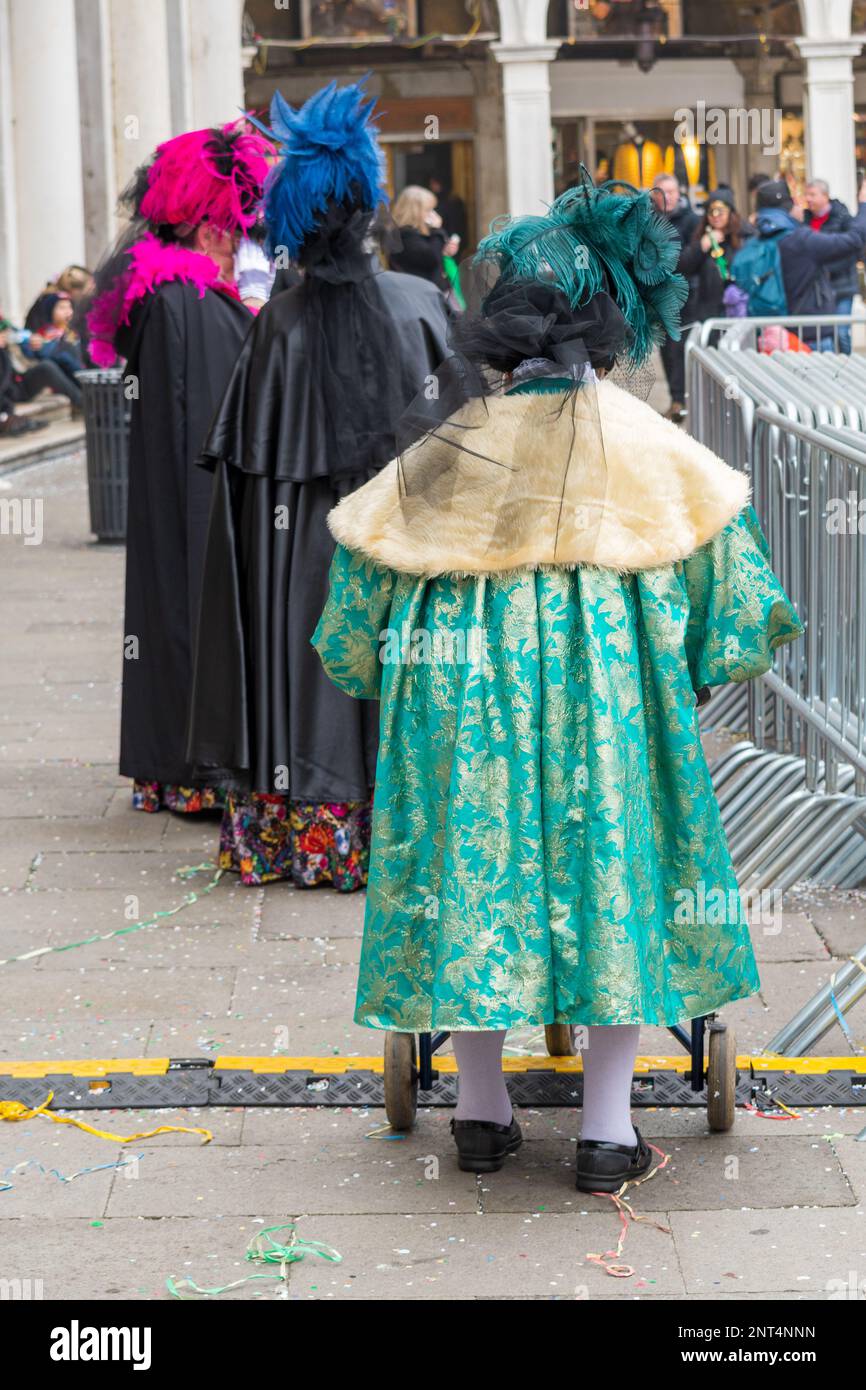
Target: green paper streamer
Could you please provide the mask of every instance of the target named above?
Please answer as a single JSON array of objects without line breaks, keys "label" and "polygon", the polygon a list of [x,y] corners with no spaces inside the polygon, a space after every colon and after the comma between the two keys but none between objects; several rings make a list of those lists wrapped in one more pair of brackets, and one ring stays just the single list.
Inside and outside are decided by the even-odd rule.
[{"label": "green paper streamer", "polygon": [[[248,1282],[260,1280],[281,1280],[287,1285],[289,1265],[302,1260],[308,1255],[314,1255],[333,1263],[342,1262],[342,1256],[331,1247],[320,1242],[297,1239],[295,1222],[284,1224],[264,1229],[253,1236],[248,1244],[245,1256],[246,1260],[261,1264],[280,1264],[280,1273],[251,1274],[226,1285],[212,1288],[203,1288],[190,1278],[177,1279],[173,1276],[166,1277],[166,1286],[169,1293],[180,1300],[188,1300],[200,1297],[215,1297],[241,1286]],[[272,1238],[273,1234],[289,1230],[290,1238],[288,1245]]]},{"label": "green paper streamer", "polygon": [[[190,892],[183,902],[171,909],[158,912],[150,919],[92,937],[58,946],[45,946],[15,957],[0,960],[0,966],[33,959],[48,953],[58,953],[132,933],[157,925],[160,920],[173,916],[210,893],[217,885],[224,873],[223,869],[217,869],[210,883],[204,887],[200,893]],[[185,866],[177,871],[176,877],[184,879],[213,868],[212,864],[201,864],[196,866]]]}]

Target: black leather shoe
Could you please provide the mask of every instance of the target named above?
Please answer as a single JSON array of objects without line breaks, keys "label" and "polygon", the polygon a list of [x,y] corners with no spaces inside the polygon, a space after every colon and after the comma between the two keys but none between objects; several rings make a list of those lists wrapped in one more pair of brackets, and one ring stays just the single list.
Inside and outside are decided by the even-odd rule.
[{"label": "black leather shoe", "polygon": [[458,1151],[458,1164],[461,1170],[476,1172],[491,1172],[500,1170],[507,1155],[516,1151],[522,1143],[522,1134],[516,1119],[512,1116],[511,1125],[501,1125],[493,1122],[451,1119],[450,1126]]},{"label": "black leather shoe", "polygon": [[626,1182],[642,1177],[652,1165],[653,1153],[635,1126],[637,1142],[634,1146],[594,1140],[580,1141],[578,1145],[576,1188],[585,1192],[616,1192]]}]

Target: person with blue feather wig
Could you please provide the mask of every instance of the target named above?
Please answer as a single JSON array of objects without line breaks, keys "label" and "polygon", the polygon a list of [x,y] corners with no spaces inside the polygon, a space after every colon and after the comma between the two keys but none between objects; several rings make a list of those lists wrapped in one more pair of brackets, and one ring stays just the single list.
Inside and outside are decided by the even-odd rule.
[{"label": "person with blue feather wig", "polygon": [[374,104],[360,83],[339,87],[333,81],[296,109],[275,92],[266,133],[280,153],[266,183],[264,205],[268,252],[280,268],[297,267],[300,282],[270,296],[246,341],[205,446],[203,463],[215,473],[196,658],[189,749],[192,764],[231,789],[222,824],[220,863],[251,885],[285,878],[300,887],[323,885],[350,892],[366,883],[372,786],[377,753],[377,721],[373,707],[361,707],[327,679],[309,642],[327,595],[327,575],[334,548],[325,518],[337,501],[373,477],[394,454],[396,421],[448,351],[443,297],[430,284],[382,269],[374,253],[370,227],[385,196],[383,159],[374,122]]}]

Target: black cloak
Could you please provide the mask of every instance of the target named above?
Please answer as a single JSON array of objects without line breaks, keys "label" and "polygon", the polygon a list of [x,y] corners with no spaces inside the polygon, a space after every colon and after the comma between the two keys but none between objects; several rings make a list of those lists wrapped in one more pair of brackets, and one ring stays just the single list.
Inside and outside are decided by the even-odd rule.
[{"label": "black cloak", "polygon": [[125,777],[187,786],[196,784],[186,757],[193,646],[212,484],[211,476],[196,465],[202,445],[252,321],[249,310],[236,298],[219,290],[206,289],[202,298],[197,285],[176,281],[163,284],[134,307],[129,326],[119,330],[115,346],[127,359],[126,374],[138,379],[138,397],[133,399],[130,431],[126,582],[120,771]]},{"label": "black cloak", "polygon": [[[373,783],[378,740],[378,706],[353,700],[329,681],[310,640],[327,599],[328,573],[335,546],[326,524],[327,514],[342,496],[365,483],[378,469],[367,466],[353,472],[351,460],[329,458],[328,433],[322,422],[323,391],[309,365],[317,357],[308,337],[318,330],[309,306],[316,287],[305,284],[274,296],[260,314],[239,359],[203,454],[215,473],[196,656],[189,754],[200,775],[244,792],[282,792],[293,799],[318,803],[368,800]],[[399,417],[446,354],[447,315],[443,297],[432,285],[412,276],[379,270],[363,288],[368,315],[371,291],[379,296],[389,342],[389,389],[366,382],[364,411],[378,413],[374,426],[392,435]],[[347,289],[345,340],[350,345],[358,299]],[[340,339],[339,325],[329,323],[332,342]]]}]

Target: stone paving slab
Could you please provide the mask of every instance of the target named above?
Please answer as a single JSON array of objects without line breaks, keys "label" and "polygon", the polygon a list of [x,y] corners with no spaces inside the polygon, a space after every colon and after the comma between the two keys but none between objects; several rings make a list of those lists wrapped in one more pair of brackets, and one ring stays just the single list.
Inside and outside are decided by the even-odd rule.
[{"label": "stone paving slab", "polygon": [[39,852],[37,847],[19,845],[21,846],[0,846],[0,890],[23,889],[30,878],[34,860]]},{"label": "stone paving slab", "polygon": [[240,966],[237,973],[237,984],[233,999],[233,1008],[241,1015],[255,1014],[260,1017],[270,1017],[301,1028],[306,1020],[330,1020],[335,1008],[343,1011],[343,1017],[350,1017],[354,1006],[357,983],[357,970],[353,965],[282,967],[278,973],[266,974]]},{"label": "stone paving slab", "polygon": [[23,768],[42,766],[46,760],[60,761],[69,756],[69,749],[74,746],[79,756],[86,761],[95,761],[106,754],[103,739],[94,735],[78,737],[54,737],[54,731],[49,718],[35,731],[29,730],[21,737],[16,740],[9,738],[3,744],[3,758]]},{"label": "stone paving slab", "polygon": [[383,1039],[381,1034],[354,1024],[340,1001],[330,1008],[328,1016],[318,1018],[294,1014],[286,1018],[283,1009],[261,1016],[217,1018],[200,1023],[179,1024],[162,1020],[155,1020],[147,1047],[147,1056],[275,1056],[382,1056]]},{"label": "stone paving slab", "polygon": [[[0,1035],[0,1058],[7,1061],[76,1060],[87,1058],[123,1058],[147,1056],[148,1041],[156,1025],[147,1020],[138,1019],[92,1018],[82,1019],[76,1015],[61,1019],[21,1020],[16,1026],[5,1019]],[[166,1055],[158,1049],[150,1055]]]},{"label": "stone paving slab", "polygon": [[306,1152],[303,1146],[281,1147],[270,1144],[266,1149],[253,1146],[213,1149],[204,1163],[198,1150],[176,1147],[159,1160],[141,1164],[137,1182],[114,1182],[106,1213],[111,1216],[186,1216],[201,1209],[218,1214],[255,1216],[266,1210],[345,1213],[427,1212],[448,1214],[455,1211],[474,1212],[476,1207],[476,1179],[472,1173],[449,1172],[447,1182],[425,1181],[418,1165],[399,1164],[391,1156],[395,1144],[382,1145],[371,1151],[340,1152],[336,1146]]},{"label": "stone paving slab", "polygon": [[[164,810],[157,814],[129,812],[136,820],[147,819],[156,822],[160,828],[162,836],[162,847],[166,852],[193,854],[196,858],[215,862],[219,847],[220,816],[209,813],[189,815]],[[128,790],[125,795],[128,802]]]},{"label": "stone paving slab", "polygon": [[841,895],[830,890],[813,890],[813,901],[807,906],[806,910],[815,928],[835,956],[846,957],[861,949],[866,943],[866,894]]},{"label": "stone paving slab", "polygon": [[[323,1241],[339,1250],[344,1258],[339,1266],[303,1262],[292,1269],[290,1288],[293,1297],[423,1300],[499,1298],[519,1290],[521,1298],[562,1296],[571,1299],[610,1295],[611,1278],[585,1258],[586,1253],[609,1249],[613,1230],[610,1214],[513,1214],[425,1216],[302,1216],[297,1229],[305,1239]],[[628,1254],[636,1276],[628,1281],[629,1297],[650,1292],[673,1299],[685,1292],[672,1238],[646,1223]]]},{"label": "stone paving slab", "polygon": [[81,818],[58,820],[24,820],[20,822],[9,821],[2,826],[2,844],[7,847],[23,847],[32,851],[62,853],[101,851],[130,851],[138,853],[161,848],[165,830],[158,817],[130,812],[125,819],[107,814],[89,819]]},{"label": "stone paving slab", "polygon": [[[657,1212],[700,1209],[725,1211],[747,1206],[764,1209],[814,1205],[833,1207],[856,1205],[856,1198],[830,1145],[818,1139],[795,1136],[754,1138],[728,1134],[671,1140],[663,1135],[650,1141],[670,1158],[667,1165],[637,1191],[634,1198],[641,1211]],[[575,1199],[590,1210],[601,1210],[606,1204],[605,1198],[577,1194],[574,1187],[575,1143],[529,1140],[508,1168],[483,1178],[486,1211],[516,1211],[539,1207],[556,1211],[572,1209]]]},{"label": "stone paving slab", "polygon": [[780,931],[766,932],[760,926],[751,928],[751,938],[756,958],[761,966],[765,962],[816,960],[824,961],[829,959],[830,953],[825,942],[806,913],[782,912],[779,921]]},{"label": "stone paving slab", "polygon": [[[252,1235],[264,1226],[275,1225],[286,1218],[279,1215],[252,1224],[248,1219],[191,1216],[179,1221],[133,1218],[104,1220],[68,1219],[56,1221],[46,1218],[0,1219],[5,1278],[42,1279],[44,1299],[146,1300],[169,1299],[164,1283],[168,1274],[195,1279],[203,1287],[233,1282],[251,1272],[243,1254]],[[225,1300],[274,1298],[271,1283],[253,1283],[238,1291],[222,1295]]]},{"label": "stone paving slab", "polygon": [[180,888],[180,895],[188,891],[188,881],[177,877],[177,870],[189,867],[188,856],[181,850],[166,852],[160,849],[137,852],[112,851],[105,848],[90,851],[62,852],[46,851],[31,879],[33,887],[38,890],[60,889],[64,890],[118,888],[124,893],[137,892],[151,885],[169,885],[169,890]]},{"label": "stone paving slab", "polygon": [[[55,715],[66,712],[71,706],[83,708],[93,714],[100,712],[114,716],[118,704],[119,682],[114,679],[96,679],[79,682],[60,683],[55,681],[35,679],[17,684],[4,682],[4,699],[7,713],[12,710],[43,718],[50,714]],[[108,741],[114,737],[115,731],[113,724],[105,730]]]},{"label": "stone paving slab", "polygon": [[220,1016],[229,1010],[234,984],[234,970],[230,968],[186,967],[181,975],[167,969],[145,969],[122,966],[104,968],[91,965],[82,971],[40,972],[37,991],[30,996],[6,998],[3,1012],[7,1022],[35,1020],[53,1023],[81,1017],[86,1011],[96,1017],[137,1017],[177,1019]]},{"label": "stone paving slab", "polygon": [[261,933],[262,939],[296,938],[302,936],[317,935],[333,937],[361,935],[363,928],[365,897],[363,893],[335,894],[324,890],[308,891],[294,889],[284,884],[268,885],[262,910]]},{"label": "stone paving slab", "polygon": [[129,936],[116,938],[100,949],[104,957],[114,962],[158,968],[183,968],[204,963],[210,967],[241,964],[255,956],[257,945],[253,938],[254,925],[252,903],[213,904],[213,921],[202,921],[192,926],[183,925],[186,909],[175,917],[164,920],[157,926]]},{"label": "stone paving slab", "polygon": [[[29,782],[27,778],[16,776],[11,785],[0,785],[0,821],[8,818],[13,820],[76,817],[89,819],[100,816],[105,809],[109,794],[109,786],[77,781],[79,785],[65,785],[61,783],[40,787]],[[0,778],[4,771],[0,767]]]},{"label": "stone paving slab", "polygon": [[860,1132],[865,1137],[858,1141],[857,1136],[847,1132],[843,1138],[835,1138],[832,1142],[833,1151],[844,1173],[855,1200],[862,1205],[866,1205],[866,1123]]},{"label": "stone paving slab", "polygon": [[[47,944],[61,945],[149,920],[159,912],[166,912],[182,904],[191,891],[200,891],[209,879],[206,874],[191,880],[160,883],[142,883],[123,888],[10,892],[0,895],[0,933],[7,928],[31,930],[33,948]],[[248,922],[254,905],[242,892],[223,881],[215,891],[184,907],[176,917],[167,920],[174,926],[182,921],[184,930],[220,923],[235,925]],[[116,942],[82,947],[75,953],[53,955],[50,959],[50,970],[79,969],[88,965],[102,953],[119,949]],[[166,919],[160,919],[163,925],[141,929],[145,933],[163,931]],[[126,939],[132,942],[134,932]]]},{"label": "stone paving slab", "polygon": [[669,1219],[687,1291],[707,1297],[732,1278],[739,1293],[805,1289],[825,1298],[839,1286],[828,1283],[833,1279],[846,1286],[853,1270],[858,1282],[866,1277],[866,1208],[858,1206],[841,1210],[831,1207],[735,1211],[673,1212]]}]

